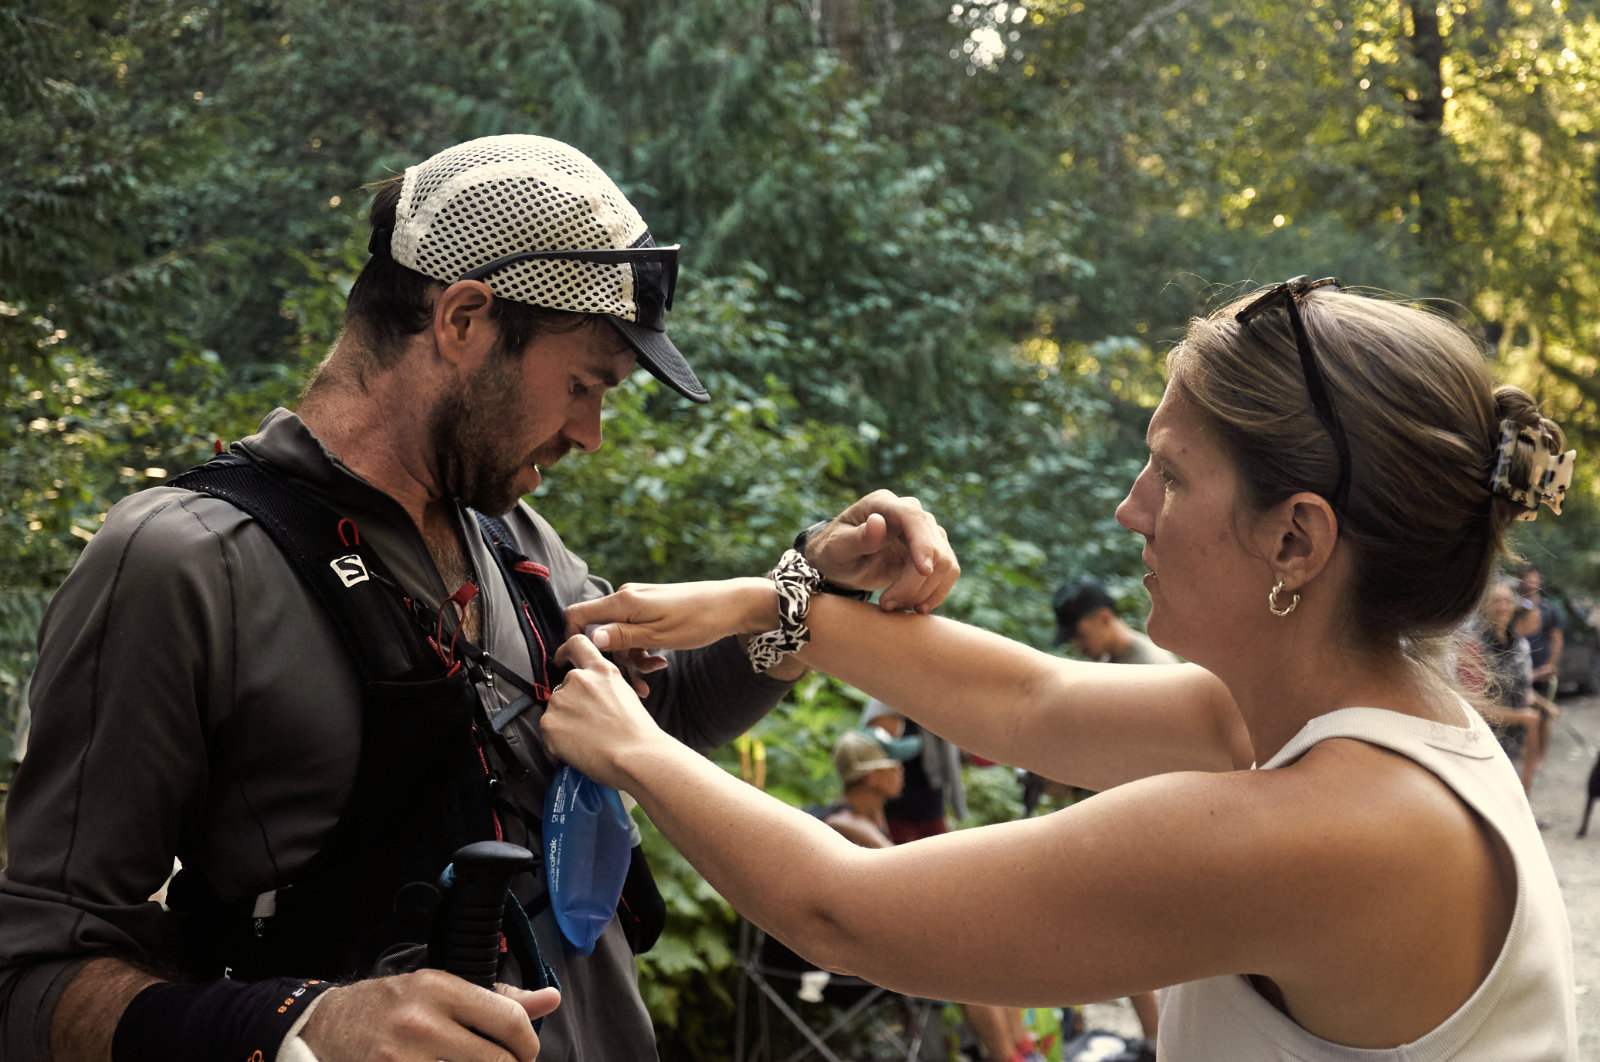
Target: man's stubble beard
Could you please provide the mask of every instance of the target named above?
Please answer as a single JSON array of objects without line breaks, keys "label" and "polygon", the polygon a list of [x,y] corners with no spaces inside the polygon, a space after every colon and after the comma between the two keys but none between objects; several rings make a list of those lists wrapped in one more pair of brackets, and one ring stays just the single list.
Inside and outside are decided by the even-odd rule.
[{"label": "man's stubble beard", "polygon": [[514,481],[533,461],[532,455],[505,453],[507,439],[519,436],[523,413],[519,400],[522,371],[520,361],[496,348],[477,372],[456,384],[436,401],[427,417],[427,431],[437,479],[446,494],[485,514],[500,516],[514,507],[520,496]]}]

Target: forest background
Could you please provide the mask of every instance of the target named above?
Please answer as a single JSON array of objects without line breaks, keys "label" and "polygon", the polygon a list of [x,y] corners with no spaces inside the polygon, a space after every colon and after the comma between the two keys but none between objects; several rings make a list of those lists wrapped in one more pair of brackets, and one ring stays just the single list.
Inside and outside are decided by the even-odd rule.
[{"label": "forest background", "polygon": [[[0,19],[0,361],[7,376],[0,483],[0,735],[16,723],[44,605],[113,501],[197,462],[294,397],[338,332],[345,290],[365,259],[364,186],[461,139],[502,132],[542,133],[577,144],[617,178],[660,239],[686,248],[671,330],[716,398],[693,408],[640,374],[611,403],[603,452],[561,465],[532,501],[612,581],[698,578],[763,571],[798,529],[878,485],[917,496],[944,521],[965,568],[944,612],[1043,647],[1050,642],[1049,590],[1064,577],[1095,573],[1141,615],[1139,544],[1111,516],[1143,459],[1142,432],[1162,388],[1162,356],[1188,318],[1251,286],[1303,273],[1422,298],[1473,330],[1498,376],[1535,392],[1585,456],[1567,515],[1523,526],[1517,545],[1556,583],[1581,596],[1600,588],[1600,528],[1593,455],[1600,452],[1600,5],[1592,0],[1483,0],[1474,3],[1228,0],[584,0],[88,2],[8,0]],[[673,915],[666,937],[640,964],[667,1058],[728,1058],[732,913],[652,834],[649,847]],[[761,726],[770,790],[797,804],[830,796],[827,748],[861,702],[856,692],[811,677]],[[1016,813],[1013,778],[973,771],[975,820]]]}]

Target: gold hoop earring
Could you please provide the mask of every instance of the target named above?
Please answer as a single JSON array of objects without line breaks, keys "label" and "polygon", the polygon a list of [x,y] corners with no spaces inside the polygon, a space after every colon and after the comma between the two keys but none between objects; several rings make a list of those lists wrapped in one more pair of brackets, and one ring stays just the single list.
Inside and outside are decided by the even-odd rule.
[{"label": "gold hoop earring", "polygon": [[1286,607],[1279,608],[1277,596],[1284,587],[1284,582],[1280,579],[1269,593],[1269,609],[1274,615],[1282,617],[1288,615],[1294,611],[1302,596],[1298,593],[1294,593],[1293,597]]}]

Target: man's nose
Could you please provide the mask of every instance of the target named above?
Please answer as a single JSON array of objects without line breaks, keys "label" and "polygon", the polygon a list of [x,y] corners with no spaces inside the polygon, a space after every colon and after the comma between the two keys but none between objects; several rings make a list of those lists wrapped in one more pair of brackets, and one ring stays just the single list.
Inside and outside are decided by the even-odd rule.
[{"label": "man's nose", "polygon": [[585,452],[596,452],[603,444],[603,432],[601,424],[600,403],[597,401],[591,405],[587,404],[575,412],[566,425],[564,433],[574,447]]}]

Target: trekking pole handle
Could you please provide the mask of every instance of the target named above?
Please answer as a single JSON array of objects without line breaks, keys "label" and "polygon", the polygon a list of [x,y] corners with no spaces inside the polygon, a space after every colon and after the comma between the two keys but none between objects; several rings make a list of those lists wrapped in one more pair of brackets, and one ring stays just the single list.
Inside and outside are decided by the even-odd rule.
[{"label": "trekking pole handle", "polygon": [[535,856],[525,847],[498,841],[482,841],[457,850],[445,874],[443,898],[435,917],[428,952],[428,966],[451,973],[481,987],[492,988],[495,983],[500,953],[502,919],[510,881],[518,872],[536,867]]}]

